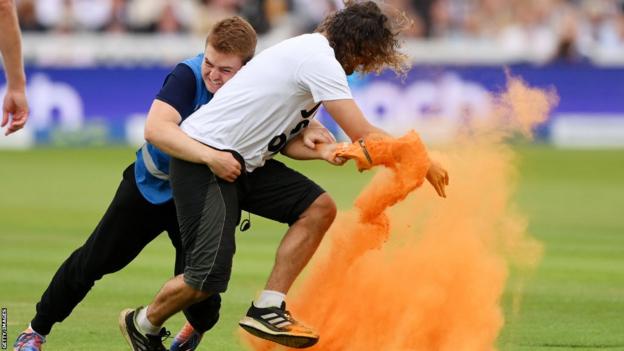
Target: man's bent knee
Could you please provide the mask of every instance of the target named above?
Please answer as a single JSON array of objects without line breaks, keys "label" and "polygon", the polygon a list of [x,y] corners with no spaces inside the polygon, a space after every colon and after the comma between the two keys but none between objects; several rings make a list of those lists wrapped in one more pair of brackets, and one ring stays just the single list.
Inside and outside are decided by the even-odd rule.
[{"label": "man's bent knee", "polygon": [[219,319],[219,312],[221,305],[221,299],[219,294],[214,294],[203,301],[192,305],[183,310],[188,322],[192,325],[194,329],[201,333],[203,333],[211,329],[216,324]]},{"label": "man's bent knee", "polygon": [[337,212],[337,208],[336,204],[329,194],[324,193],[315,200],[313,206],[318,208],[319,215],[331,222],[335,219]]},{"label": "man's bent knee", "polygon": [[202,301],[206,299],[212,295],[214,295],[214,293],[212,292],[200,290],[198,289],[184,279],[185,294],[188,300],[194,302],[192,303],[197,303]]},{"label": "man's bent knee", "polygon": [[302,217],[308,216],[312,218],[316,221],[321,221],[331,224],[335,218],[337,213],[337,209],[336,204],[329,194],[323,193],[314,201],[302,215]]}]

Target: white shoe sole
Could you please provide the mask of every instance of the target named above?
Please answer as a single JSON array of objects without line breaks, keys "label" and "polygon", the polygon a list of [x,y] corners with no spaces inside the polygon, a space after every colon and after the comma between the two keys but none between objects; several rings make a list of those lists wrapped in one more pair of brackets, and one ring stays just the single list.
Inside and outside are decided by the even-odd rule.
[{"label": "white shoe sole", "polygon": [[133,347],[132,342],[129,335],[128,334],[127,330],[126,319],[125,318],[127,314],[135,310],[132,309],[125,309],[120,313],[118,322],[120,330],[122,334],[133,351],[137,350]]}]

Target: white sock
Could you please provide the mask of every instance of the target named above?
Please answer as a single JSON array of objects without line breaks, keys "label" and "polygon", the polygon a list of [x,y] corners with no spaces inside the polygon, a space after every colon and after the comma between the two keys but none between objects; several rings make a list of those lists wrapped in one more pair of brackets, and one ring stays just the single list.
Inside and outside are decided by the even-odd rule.
[{"label": "white sock", "polygon": [[28,329],[27,327],[26,332],[34,332],[40,335],[45,337],[47,335],[44,335],[40,333],[33,329],[31,324],[29,324]]},{"label": "white sock", "polygon": [[139,310],[138,314],[134,317],[138,328],[141,333],[145,334],[154,335],[158,335],[162,327],[163,326],[155,326],[148,320],[147,315],[147,310],[149,306],[147,306]]},{"label": "white sock", "polygon": [[268,290],[263,290],[260,295],[254,302],[253,305],[259,308],[276,307],[281,307],[282,302],[285,300],[286,295],[280,292],[276,291]]}]

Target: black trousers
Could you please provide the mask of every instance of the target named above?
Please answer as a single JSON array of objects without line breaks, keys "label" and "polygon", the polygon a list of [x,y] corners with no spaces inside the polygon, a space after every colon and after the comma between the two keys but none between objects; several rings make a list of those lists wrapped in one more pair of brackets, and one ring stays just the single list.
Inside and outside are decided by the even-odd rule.
[{"label": "black trousers", "polygon": [[[84,298],[97,280],[101,279],[104,275],[118,271],[128,265],[141,251],[149,243],[163,231],[167,232],[176,250],[175,274],[182,274],[184,269],[184,257],[180,254],[181,242],[175,208],[173,201],[158,205],[151,204],[141,195],[136,185],[134,173],[134,163],[123,172],[123,178],[109,207],[100,222],[84,244],[72,253],[58,269],[36,307],[36,314],[31,323],[33,329],[44,335],[48,335],[54,323],[63,321]],[[187,319],[197,331],[204,332],[212,328],[219,318],[221,297],[217,294],[204,301],[184,310]]]}]

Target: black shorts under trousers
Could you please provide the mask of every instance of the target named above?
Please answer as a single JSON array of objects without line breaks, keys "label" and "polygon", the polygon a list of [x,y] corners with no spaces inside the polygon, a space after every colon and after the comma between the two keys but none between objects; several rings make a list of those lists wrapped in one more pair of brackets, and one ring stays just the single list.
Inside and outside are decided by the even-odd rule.
[{"label": "black shorts under trousers", "polygon": [[265,165],[249,173],[243,172],[235,182],[230,183],[215,176],[206,165],[193,163],[173,158],[170,165],[170,180],[176,207],[186,266],[184,270],[185,282],[193,288],[211,293],[220,293],[226,290],[231,275],[232,261],[236,246],[234,234],[240,219],[241,210],[290,225],[297,221],[300,215],[325,191],[310,179],[275,160],[268,160]]}]

